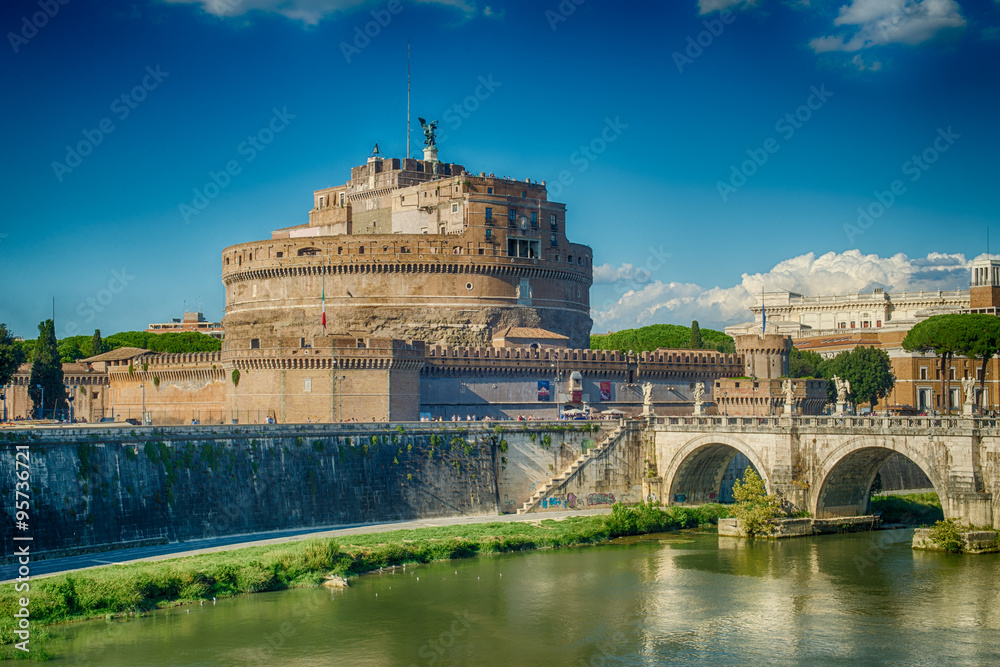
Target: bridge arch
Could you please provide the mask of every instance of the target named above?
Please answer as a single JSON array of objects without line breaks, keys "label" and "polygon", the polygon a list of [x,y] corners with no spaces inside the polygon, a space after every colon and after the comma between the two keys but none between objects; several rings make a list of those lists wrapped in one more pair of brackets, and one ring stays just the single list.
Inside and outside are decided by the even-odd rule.
[{"label": "bridge arch", "polygon": [[863,436],[850,440],[827,455],[816,469],[817,492],[810,500],[809,510],[815,518],[862,515],[869,510],[869,492],[877,472],[893,454],[902,454],[926,474],[939,497],[947,515],[948,502],[946,485],[939,476],[937,466],[931,464],[922,452],[893,440],[879,437]]},{"label": "bridge arch", "polygon": [[719,492],[723,477],[728,466],[737,453],[744,455],[764,481],[766,486],[770,489],[770,472],[765,466],[755,450],[740,439],[724,434],[714,434],[698,437],[688,442],[678,449],[666,466],[664,477],[664,488],[668,490],[668,504],[675,502],[675,498],[683,496],[685,500],[677,502],[695,503],[717,502],[716,496]]}]

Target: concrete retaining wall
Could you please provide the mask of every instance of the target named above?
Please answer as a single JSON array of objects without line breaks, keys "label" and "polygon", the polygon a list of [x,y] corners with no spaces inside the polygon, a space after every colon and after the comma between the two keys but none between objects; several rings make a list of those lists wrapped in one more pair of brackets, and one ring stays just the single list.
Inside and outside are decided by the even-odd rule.
[{"label": "concrete retaining wall", "polygon": [[[521,425],[498,434],[491,424],[461,425],[402,424],[264,425],[251,427],[189,426],[173,428],[47,428],[0,431],[0,487],[12,490],[3,495],[1,520],[6,527],[15,523],[15,445],[27,445],[30,458],[30,530],[35,554],[71,549],[102,549],[139,541],[185,540],[286,529],[460,515],[493,514],[502,511],[506,502],[511,512],[530,495],[530,482],[547,477],[549,461],[554,466],[578,456],[584,441],[599,435],[575,431],[545,430],[546,424]],[[10,556],[13,542],[5,540],[0,555]],[[500,453],[501,441],[507,442],[507,453]],[[550,445],[541,446],[546,434]]]}]

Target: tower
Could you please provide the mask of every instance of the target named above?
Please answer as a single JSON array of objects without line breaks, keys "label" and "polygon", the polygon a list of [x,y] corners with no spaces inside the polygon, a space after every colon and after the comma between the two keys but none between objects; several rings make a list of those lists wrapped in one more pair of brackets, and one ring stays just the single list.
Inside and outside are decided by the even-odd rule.
[{"label": "tower", "polygon": [[750,334],[735,336],[735,352],[743,357],[746,375],[760,379],[769,379],[787,376],[789,368],[789,356],[792,345],[790,337],[784,335],[772,334],[765,335]]},{"label": "tower", "polygon": [[970,309],[974,311],[981,309],[993,309],[1000,308],[1000,261],[989,256],[973,261],[971,272],[970,293]]}]

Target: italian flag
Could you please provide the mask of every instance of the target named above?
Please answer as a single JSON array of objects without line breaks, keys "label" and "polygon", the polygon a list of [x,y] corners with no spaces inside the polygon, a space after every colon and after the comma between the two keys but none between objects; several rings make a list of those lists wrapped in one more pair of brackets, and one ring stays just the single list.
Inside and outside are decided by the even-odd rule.
[{"label": "italian flag", "polygon": [[322,304],[322,317],[321,321],[325,333],[326,327],[326,323],[325,300],[325,287],[322,292],[321,300]]}]

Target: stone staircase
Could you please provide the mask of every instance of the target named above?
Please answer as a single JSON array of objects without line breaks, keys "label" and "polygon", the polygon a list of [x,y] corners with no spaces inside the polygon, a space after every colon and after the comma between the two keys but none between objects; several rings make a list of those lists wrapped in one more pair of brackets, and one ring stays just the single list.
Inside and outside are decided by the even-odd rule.
[{"label": "stone staircase", "polygon": [[517,511],[518,515],[527,513],[535,509],[541,501],[553,491],[565,483],[592,460],[600,456],[617,442],[626,432],[628,428],[624,420],[598,445],[583,454],[557,476],[551,479],[548,483],[533,494]]}]

